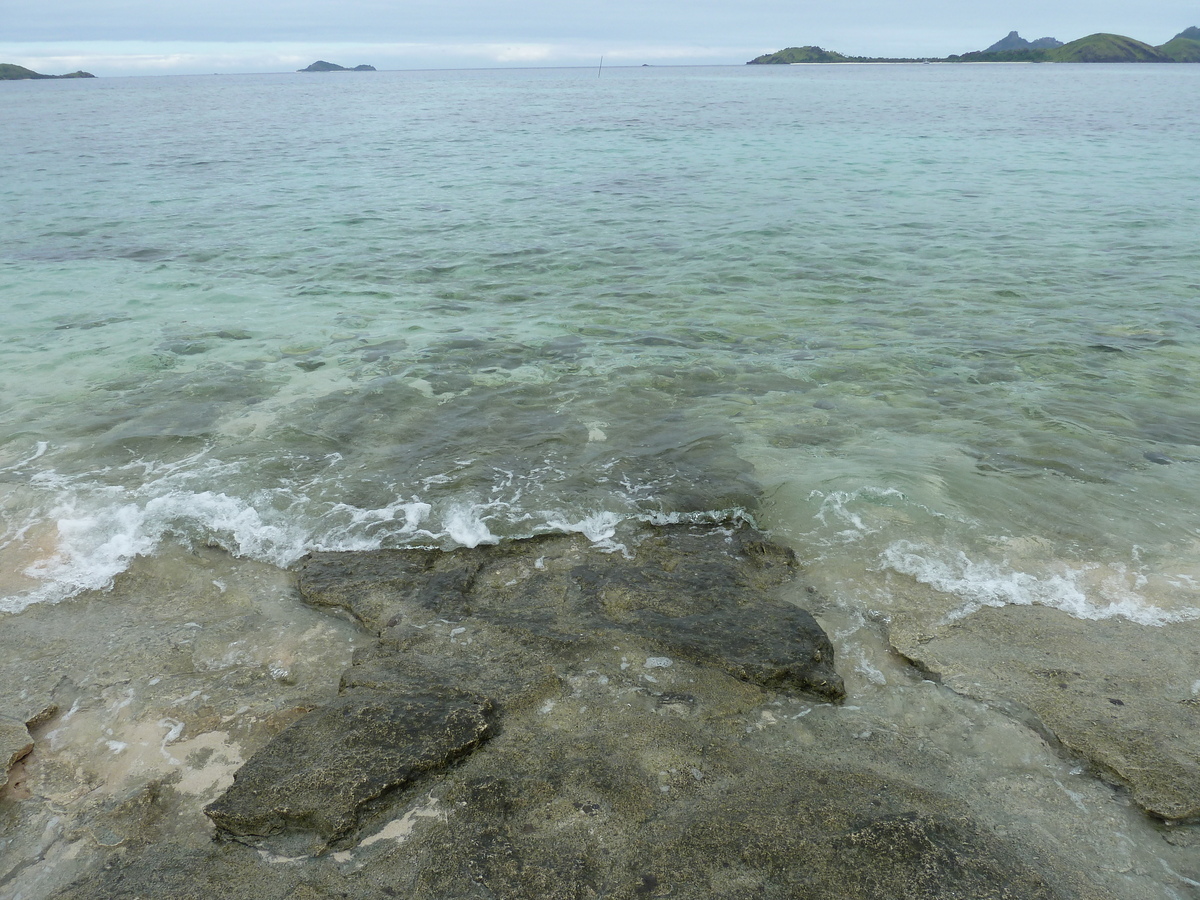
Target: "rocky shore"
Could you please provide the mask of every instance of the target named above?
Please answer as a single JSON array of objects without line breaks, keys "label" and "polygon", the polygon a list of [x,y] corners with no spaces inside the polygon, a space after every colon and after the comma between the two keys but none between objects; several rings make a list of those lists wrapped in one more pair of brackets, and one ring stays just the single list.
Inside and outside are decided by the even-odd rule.
[{"label": "rocky shore", "polygon": [[[29,610],[0,622],[0,645],[24,663],[5,667],[0,742],[8,783],[0,797],[0,891],[15,898],[475,898],[1063,898],[1144,897],[1145,884],[1195,886],[1196,828],[1178,824],[1121,872],[1100,865],[1124,795],[1094,780],[1061,795],[1062,771],[1082,753],[1154,815],[1174,820],[1195,816],[1197,758],[1187,703],[1165,706],[1153,675],[1116,667],[1103,674],[1045,644],[1046,664],[1016,675],[1012,658],[1025,636],[1071,629],[1063,614],[1026,609],[1014,627],[1001,614],[972,617],[970,628],[890,622],[893,643],[925,673],[895,659],[909,681],[872,711],[848,701],[830,637],[797,600],[820,613],[826,606],[791,553],[741,521],[713,525],[638,526],[603,548],[578,535],[556,535],[456,551],[401,550],[311,555],[293,576],[208,551],[150,562],[107,595]],[[1030,747],[1027,780],[981,774],[945,752],[939,722],[962,741],[968,704],[925,676],[1005,708],[1005,719],[978,728],[982,742]],[[1151,737],[1120,717],[1143,712],[1162,727]],[[63,636],[71,618],[95,636],[82,648]],[[1011,811],[1025,806],[1052,827],[1020,825]],[[1010,795],[986,797],[988,778]],[[1103,702],[1083,688],[1099,677]],[[198,598],[182,611],[171,595]]]},{"label": "rocky shore", "polygon": [[[1200,705],[1192,689],[1200,670],[1200,622],[1174,623],[1171,628],[1179,652],[1164,652],[1162,631],[1116,619],[1099,622],[1076,619],[1058,610],[1034,606],[1009,609],[983,609],[960,623],[917,628],[910,620],[893,623],[892,644],[913,662],[955,690],[997,706],[1087,760],[1097,774],[1127,788],[1137,804],[1149,814],[1170,822],[1194,822],[1200,818]],[[1098,654],[1097,646],[1115,649]]]}]

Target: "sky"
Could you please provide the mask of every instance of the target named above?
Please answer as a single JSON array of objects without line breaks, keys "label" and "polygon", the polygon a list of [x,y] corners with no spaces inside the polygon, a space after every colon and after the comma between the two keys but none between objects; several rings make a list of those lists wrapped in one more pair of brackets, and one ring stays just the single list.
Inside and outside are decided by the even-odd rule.
[{"label": "sky", "polygon": [[915,0],[600,0],[190,0],[0,0],[0,59],[52,75],[82,69],[100,76],[289,72],[322,58],[348,67],[365,63],[380,69],[470,68],[509,66],[593,66],[604,56],[605,65],[739,65],[758,55],[790,46],[813,44],[849,55],[935,57],[983,49],[1015,29],[1028,40],[1049,35],[1065,42],[1102,30],[1160,45],[1188,26],[1200,24],[1200,5],[1193,0]]}]

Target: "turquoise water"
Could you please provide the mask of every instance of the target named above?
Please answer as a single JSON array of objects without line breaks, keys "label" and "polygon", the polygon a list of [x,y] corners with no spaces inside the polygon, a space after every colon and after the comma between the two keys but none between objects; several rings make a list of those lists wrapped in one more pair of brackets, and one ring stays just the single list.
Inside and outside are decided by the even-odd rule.
[{"label": "turquoise water", "polygon": [[313,548],[472,544],[550,530],[579,530],[617,547],[624,521],[746,513],[790,543],[839,602],[886,608],[889,578],[921,586],[937,616],[963,616],[981,604],[1046,603],[1087,619],[1119,615],[1153,626],[1200,616],[1200,418],[1194,387],[1200,367],[1200,201],[1195,149],[1200,133],[1200,67],[918,65],[433,72],[117,79],[1,85],[0,234],[0,610],[105,587],[138,556],[203,543],[285,567]]}]

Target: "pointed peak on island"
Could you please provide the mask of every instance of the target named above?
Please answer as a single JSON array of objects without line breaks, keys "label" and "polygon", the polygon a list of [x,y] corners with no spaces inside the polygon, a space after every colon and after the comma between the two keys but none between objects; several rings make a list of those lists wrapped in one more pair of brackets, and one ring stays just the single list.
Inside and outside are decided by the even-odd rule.
[{"label": "pointed peak on island", "polygon": [[375,67],[370,65],[359,65],[352,68],[345,67],[323,60],[318,60],[307,67],[296,71],[301,72],[322,72],[345,71],[377,71]]},{"label": "pointed peak on island", "polygon": [[908,63],[1026,62],[1031,63],[1128,63],[1157,62],[1200,63],[1200,27],[1190,26],[1164,44],[1156,47],[1123,35],[1096,32],[1065,44],[1053,37],[1045,37],[1030,41],[1023,39],[1016,30],[984,50],[950,55],[944,58],[892,58],[849,56],[816,46],[789,47],[774,53],[768,53],[751,60],[747,64],[786,64],[856,62],[881,63],[887,62]]},{"label": "pointed peak on island", "polygon": [[1051,48],[1063,46],[1062,42],[1052,37],[1044,37],[1031,41],[1021,38],[1018,32],[1015,30],[983,51],[984,53],[1037,48]]},{"label": "pointed peak on island", "polygon": [[1200,62],[1200,28],[1193,26],[1182,31],[1169,41],[1155,49],[1175,62]]}]

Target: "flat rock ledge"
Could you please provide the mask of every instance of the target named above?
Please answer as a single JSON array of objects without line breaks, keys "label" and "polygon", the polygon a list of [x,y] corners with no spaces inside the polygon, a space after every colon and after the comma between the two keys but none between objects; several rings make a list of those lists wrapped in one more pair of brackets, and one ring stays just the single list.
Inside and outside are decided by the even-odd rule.
[{"label": "flat rock ledge", "polygon": [[401,694],[352,689],[327,706],[318,708],[289,726],[239,770],[231,787],[205,810],[223,834],[285,855],[316,854],[352,832],[358,823],[360,811],[413,782],[424,772],[441,769],[472,750],[489,734],[491,703],[485,698],[432,685],[422,690]]},{"label": "flat rock ledge", "polygon": [[[770,592],[796,577],[795,554],[745,526],[721,529],[669,526],[646,533],[631,558],[618,550],[600,551],[580,535],[557,535],[457,551],[407,550],[313,554],[301,567],[300,592],[313,605],[344,610],[395,648],[410,651],[426,646],[431,624],[454,620],[463,633],[482,629],[506,635],[505,650],[532,646],[564,648],[632,636],[657,642],[664,654],[673,653],[767,687],[812,694],[836,702],[845,697],[842,681],[833,668],[833,647],[809,612],[775,599]],[[488,683],[486,657],[495,651],[496,641],[490,633],[472,673],[462,675],[491,695],[512,688],[510,681]],[[518,684],[528,679],[522,671],[509,672]]]},{"label": "flat rock ledge", "polygon": [[984,608],[954,623],[928,626],[901,616],[892,621],[889,640],[898,652],[954,690],[1002,709],[1089,762],[1099,776],[1128,789],[1132,798],[1147,813],[1173,823],[1200,822],[1200,705],[1193,690],[1200,667],[1200,622],[1175,623],[1165,630],[1120,620],[1083,621],[1051,607]]},{"label": "flat rock ledge", "polygon": [[377,637],[342,674],[337,698],[300,716],[247,761],[226,791],[206,808],[218,840],[205,844],[130,838],[58,896],[63,900],[141,898],[295,900],[366,898],[557,900],[671,898],[903,900],[1101,900],[1086,875],[976,822],[963,802],[830,748],[811,756],[760,742],[752,725],[773,709],[795,717],[844,697],[829,640],[809,614],[781,599],[785,586],[795,596],[798,568],[792,554],[741,523],[647,528],[608,553],[578,535],[549,536],[468,550],[315,554],[300,567],[299,589],[306,602],[351,617]]}]

